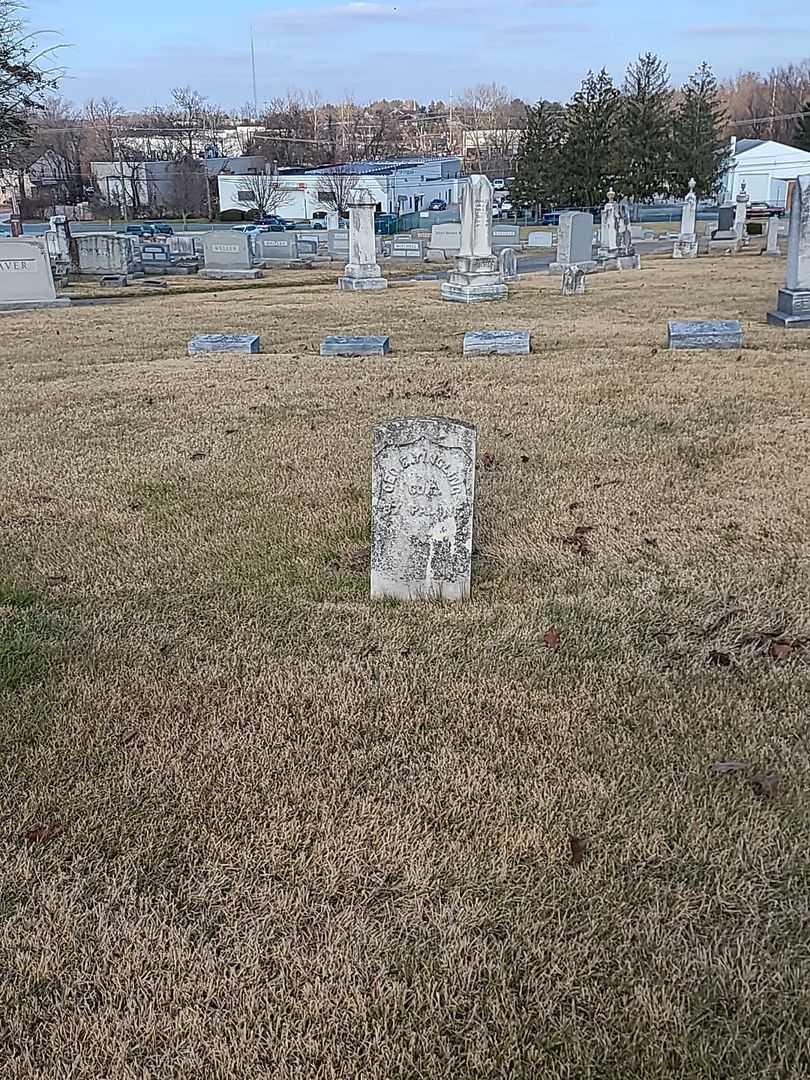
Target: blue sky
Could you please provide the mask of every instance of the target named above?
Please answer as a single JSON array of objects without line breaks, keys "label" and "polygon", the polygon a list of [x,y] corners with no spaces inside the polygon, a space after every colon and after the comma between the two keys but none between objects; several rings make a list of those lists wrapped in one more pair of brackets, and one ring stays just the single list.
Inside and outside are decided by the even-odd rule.
[{"label": "blue sky", "polygon": [[171,87],[189,84],[217,104],[236,108],[252,98],[248,27],[255,26],[259,102],[292,89],[317,89],[329,101],[352,95],[359,101],[382,97],[444,98],[476,83],[497,81],[528,101],[543,97],[567,99],[589,67],[605,66],[619,82],[628,61],[649,48],[667,60],[674,82],[680,82],[705,58],[722,78],[743,69],[766,70],[775,64],[799,60],[810,53],[810,18],[797,3],[762,4],[689,0],[653,4],[646,0],[452,0],[397,0],[396,4],[369,0],[271,0],[141,0],[115,4],[107,0],[27,0],[30,28],[56,31],[41,41],[65,44],[60,61],[69,73],[61,92],[76,102],[107,95],[132,108],[167,100]]}]

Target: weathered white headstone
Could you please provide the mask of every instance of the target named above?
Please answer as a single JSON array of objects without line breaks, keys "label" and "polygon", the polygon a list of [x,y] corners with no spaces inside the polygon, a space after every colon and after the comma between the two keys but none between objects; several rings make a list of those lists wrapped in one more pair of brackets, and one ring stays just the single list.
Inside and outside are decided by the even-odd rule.
[{"label": "weathered white headstone", "polygon": [[0,311],[45,307],[59,307],[69,305],[71,300],[57,297],[49,258],[43,245],[36,239],[13,238],[0,240]]},{"label": "weathered white headstone", "polygon": [[749,197],[746,190],[746,181],[742,180],[740,191],[736,198],[736,204],[734,224],[734,229],[738,242],[743,241],[747,234],[746,222]]},{"label": "weathered white headstone", "polygon": [[566,296],[580,295],[585,293],[585,272],[578,266],[574,264],[565,268],[562,273],[561,286],[561,295]]},{"label": "weathered white headstone", "polygon": [[114,274],[133,275],[142,271],[141,249],[136,237],[111,233],[78,233],[73,237],[78,263],[79,272],[83,274]]},{"label": "weathered white headstone", "polygon": [[377,262],[377,253],[374,224],[375,202],[370,192],[364,188],[354,193],[349,209],[349,258],[344,270],[343,276],[338,279],[338,288],[344,290],[377,290],[387,288],[388,282],[382,275],[382,271]]},{"label": "weathered white headstone", "polygon": [[600,247],[600,255],[607,257],[613,257],[617,255],[619,246],[618,225],[618,209],[615,199],[615,192],[611,186],[607,194],[607,201],[601,212]]},{"label": "weathered white headstone", "polygon": [[500,279],[505,284],[513,283],[519,280],[517,257],[515,250],[512,248],[503,248],[498,255],[498,260]]},{"label": "weathered white headstone", "polygon": [[454,271],[450,273],[448,281],[441,283],[441,297],[446,300],[460,302],[493,301],[505,298],[508,293],[507,287],[500,279],[497,259],[492,253],[492,219],[493,191],[492,184],[486,176],[474,174],[468,178],[462,189],[460,204],[461,208],[461,244]]},{"label": "weathered white headstone", "polygon": [[670,320],[667,324],[667,341],[669,349],[675,350],[690,349],[734,349],[741,348],[743,344],[743,332],[739,320]]},{"label": "weathered white headstone", "polygon": [[778,292],[777,311],[767,313],[767,323],[784,327],[810,327],[810,175],[804,175],[797,178],[792,197],[788,237],[786,278],[785,287]]},{"label": "weathered white headstone", "polygon": [[400,417],[377,424],[374,433],[372,467],[371,598],[463,600],[470,595],[476,444],[476,427],[462,421],[438,417]]},{"label": "weathered white headstone", "polygon": [[776,256],[780,255],[778,242],[779,230],[779,218],[775,215],[771,215],[768,220],[767,231],[767,245],[765,251],[766,256]]},{"label": "weathered white headstone", "polygon": [[552,273],[563,272],[567,266],[576,265],[585,271],[596,268],[596,262],[593,258],[593,238],[594,222],[591,214],[582,212],[568,211],[560,214],[556,261],[549,266]]},{"label": "weathered white headstone", "polygon": [[696,221],[697,199],[695,193],[696,180],[692,177],[689,182],[689,191],[685,197],[682,213],[680,233],[673,246],[673,258],[679,259],[684,258],[695,258],[698,254],[698,240],[696,230]]}]

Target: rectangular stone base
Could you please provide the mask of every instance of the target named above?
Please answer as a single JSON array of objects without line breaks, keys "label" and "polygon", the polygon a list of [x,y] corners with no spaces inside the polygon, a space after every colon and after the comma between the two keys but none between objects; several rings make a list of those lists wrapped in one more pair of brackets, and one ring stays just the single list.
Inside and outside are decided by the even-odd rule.
[{"label": "rectangular stone base", "polygon": [[790,328],[810,328],[810,313],[793,315],[779,311],[767,312],[767,322],[771,325],[780,326],[785,329]]},{"label": "rectangular stone base", "polygon": [[743,346],[742,326],[738,320],[670,320],[667,325],[667,344],[669,349],[737,349]]},{"label": "rectangular stone base", "polygon": [[640,270],[641,268],[640,255],[636,254],[631,255],[619,256],[616,261],[618,270]]},{"label": "rectangular stone base", "polygon": [[673,252],[673,259],[683,259],[696,258],[698,254],[698,240],[696,235],[683,235],[674,241]]},{"label": "rectangular stone base", "polygon": [[463,355],[528,355],[530,351],[530,333],[526,331],[473,331],[465,333],[463,341]]},{"label": "rectangular stone base", "polygon": [[499,301],[505,299],[509,293],[506,285],[502,283],[472,285],[460,284],[449,281],[441,284],[441,296],[444,300],[463,303],[469,303],[491,301]]},{"label": "rectangular stone base", "polygon": [[57,308],[70,306],[71,302],[70,298],[58,298],[50,300],[14,301],[0,301],[0,311],[12,311],[45,308]]},{"label": "rectangular stone base", "polygon": [[549,273],[554,274],[561,274],[567,269],[574,265],[586,273],[594,272],[599,268],[596,260],[586,260],[573,264],[552,262],[549,267]]},{"label": "rectangular stone base", "polygon": [[356,278],[343,276],[339,278],[337,282],[337,289],[342,290],[354,291],[377,290],[385,289],[389,286],[387,279],[383,277],[371,278]]},{"label": "rectangular stone base", "polygon": [[234,270],[216,269],[204,269],[199,272],[199,277],[209,280],[254,280],[261,279],[263,276],[261,269],[238,269]]},{"label": "rectangular stone base", "polygon": [[778,290],[777,311],[787,315],[804,317],[810,315],[810,290],[804,289],[791,289],[783,288]]}]

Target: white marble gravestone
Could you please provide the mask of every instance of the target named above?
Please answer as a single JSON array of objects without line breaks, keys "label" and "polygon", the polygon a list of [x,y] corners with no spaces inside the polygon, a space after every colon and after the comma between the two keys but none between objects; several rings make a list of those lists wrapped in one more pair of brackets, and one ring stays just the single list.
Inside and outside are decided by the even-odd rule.
[{"label": "white marble gravestone", "polygon": [[493,189],[488,177],[481,175],[471,175],[463,186],[460,199],[461,215],[461,241],[455,269],[441,287],[441,297],[446,300],[460,302],[493,301],[505,298],[508,293],[507,286],[501,281],[497,259],[492,253],[492,223]]},{"label": "white marble gravestone", "polygon": [[784,288],[779,290],[777,310],[767,314],[768,323],[785,327],[810,327],[810,174],[797,177],[792,197],[788,237],[786,281]]},{"label": "white marble gravestone", "polygon": [[612,186],[607,194],[607,201],[601,212],[600,239],[600,256],[609,258],[617,256],[619,247],[618,224],[618,209],[615,199],[615,193]]},{"label": "white marble gravestone", "polygon": [[470,596],[476,445],[476,428],[466,422],[439,417],[400,417],[381,422],[374,429],[372,477],[371,597],[407,600],[438,598],[457,602]]},{"label": "white marble gravestone", "polygon": [[673,246],[673,258],[679,259],[684,258],[695,258],[698,254],[698,241],[696,231],[696,221],[697,199],[695,192],[696,179],[691,178],[689,182],[689,190],[684,200],[681,222],[680,233]]},{"label": "white marble gravestone", "polygon": [[771,215],[768,220],[767,231],[767,245],[765,251],[765,256],[776,256],[780,255],[778,242],[779,230],[779,218],[775,215]]},{"label": "white marble gravestone", "polygon": [[38,239],[29,238],[0,239],[0,311],[50,307],[63,307],[71,304],[69,299],[57,298],[49,257],[44,246]]},{"label": "white marble gravestone", "polygon": [[561,288],[561,295],[568,296],[581,295],[585,293],[585,272],[577,264],[572,264],[564,269],[562,273]]},{"label": "white marble gravestone", "polygon": [[734,231],[738,242],[742,242],[746,238],[747,234],[746,222],[749,197],[746,190],[746,181],[742,180],[740,191],[736,198],[736,203],[734,225]]},{"label": "white marble gravestone", "polygon": [[498,255],[498,263],[501,282],[505,284],[514,283],[519,280],[517,257],[515,250],[512,248],[503,248]]},{"label": "white marble gravestone", "polygon": [[349,210],[349,259],[344,269],[343,276],[338,279],[338,288],[342,290],[377,290],[387,288],[388,282],[382,275],[382,271],[377,262],[377,252],[374,225],[375,202],[370,192],[366,189],[360,189],[353,194]]},{"label": "white marble gravestone", "polygon": [[592,215],[584,212],[567,211],[560,214],[556,260],[550,266],[550,273],[563,273],[567,267],[575,265],[584,271],[595,269],[597,264],[593,257],[593,241],[594,221]]}]

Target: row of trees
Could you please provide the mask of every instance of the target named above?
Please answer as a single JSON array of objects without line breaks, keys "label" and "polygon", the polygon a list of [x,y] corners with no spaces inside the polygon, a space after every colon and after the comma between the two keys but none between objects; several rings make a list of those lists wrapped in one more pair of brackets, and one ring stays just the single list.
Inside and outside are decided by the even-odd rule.
[{"label": "row of trees", "polygon": [[513,199],[523,206],[560,205],[590,206],[603,202],[610,186],[636,203],[644,202],[669,189],[680,195],[693,175],[699,192],[706,196],[715,192],[721,179],[726,155],[725,119],[717,83],[708,65],[703,63],[676,95],[670,86],[666,64],[649,52],[628,67],[622,88],[616,87],[606,71],[590,72],[567,105],[542,100],[528,110],[528,125],[517,160]]}]

